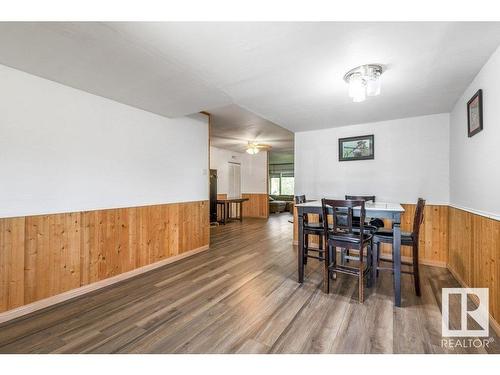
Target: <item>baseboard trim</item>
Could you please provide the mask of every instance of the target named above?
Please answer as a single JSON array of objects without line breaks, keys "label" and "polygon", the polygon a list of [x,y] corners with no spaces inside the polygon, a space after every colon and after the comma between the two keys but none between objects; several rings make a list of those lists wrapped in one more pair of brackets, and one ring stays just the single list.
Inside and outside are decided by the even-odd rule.
[{"label": "baseboard trim", "polygon": [[[419,262],[419,264],[425,265],[438,267],[442,268],[446,268],[447,267],[447,263],[445,262],[421,259]],[[409,257],[402,256],[402,261],[408,262],[412,260],[412,259],[413,258]],[[293,241],[293,245],[299,246],[298,245],[298,241]],[[311,249],[319,249],[318,247],[314,246],[310,246]]]},{"label": "baseboard trim", "polygon": [[209,245],[206,245],[199,248],[191,250],[181,254],[129,271],[103,280],[74,289],[25,305],[0,313],[0,324],[40,310],[83,295],[97,290],[114,284],[172,263],[193,255],[200,253],[209,249]]},{"label": "baseboard trim", "polygon": [[454,204],[450,204],[450,207],[474,214],[480,216],[484,217],[498,221],[500,221],[500,215],[492,213],[474,209],[459,205]]},{"label": "baseboard trim", "polygon": [[[447,265],[447,268],[452,275],[458,282],[463,288],[470,288],[454,269],[449,265]],[[490,324],[493,328],[497,335],[500,336],[500,325],[494,318],[491,314],[489,314],[489,318]],[[475,299],[474,299],[472,299],[473,303],[475,303],[477,307],[477,302]]]}]

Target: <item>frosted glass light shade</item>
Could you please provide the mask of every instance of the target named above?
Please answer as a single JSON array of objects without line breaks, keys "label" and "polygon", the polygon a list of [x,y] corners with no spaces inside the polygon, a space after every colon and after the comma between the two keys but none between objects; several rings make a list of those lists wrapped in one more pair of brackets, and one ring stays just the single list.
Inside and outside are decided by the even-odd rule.
[{"label": "frosted glass light shade", "polygon": [[366,65],[362,65],[352,69],[344,75],[344,80],[348,85],[348,91],[349,97],[353,99],[354,102],[361,102],[365,100],[367,96],[375,96],[379,95],[381,90],[380,77],[383,71],[383,67],[381,65],[371,64]]},{"label": "frosted glass light shade", "polygon": [[373,78],[375,79],[369,79],[367,83],[366,90],[366,94],[369,96],[376,96],[380,94],[381,89],[380,80],[377,78]]},{"label": "frosted glass light shade", "polygon": [[363,89],[353,97],[353,102],[363,102],[366,98],[366,96],[364,88]]},{"label": "frosted glass light shade", "polygon": [[353,76],[349,81],[349,96],[352,98],[361,97],[359,96],[364,95],[365,90],[364,83],[361,77],[362,76]]}]

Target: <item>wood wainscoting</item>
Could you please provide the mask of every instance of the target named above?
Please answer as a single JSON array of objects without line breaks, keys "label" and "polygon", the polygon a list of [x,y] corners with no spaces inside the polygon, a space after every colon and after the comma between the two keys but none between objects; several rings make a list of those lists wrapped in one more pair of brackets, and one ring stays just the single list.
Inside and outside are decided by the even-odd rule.
[{"label": "wood wainscoting", "polygon": [[[448,243],[449,239],[448,224],[448,211],[449,207],[446,205],[426,205],[424,211],[424,220],[420,229],[419,244],[419,261],[423,264],[444,267],[446,267],[448,258]],[[405,210],[401,218],[401,230],[411,232],[416,208],[416,204],[402,204]],[[389,257],[392,253],[392,246],[388,244],[381,244],[382,256]],[[402,257],[411,257],[411,248],[403,245],[402,250]],[[391,228],[393,223],[389,220],[384,220],[385,227]]]},{"label": "wood wainscoting", "polygon": [[[257,193],[242,193],[241,197],[249,200],[242,203],[243,217],[254,218],[269,218],[269,212],[268,195],[265,193],[261,194]],[[233,203],[231,209],[234,216],[239,216],[239,204]],[[218,206],[217,209],[217,216],[218,220],[222,220],[222,207]],[[217,194],[217,199],[227,199],[227,194]]]},{"label": "wood wainscoting", "polygon": [[264,218],[268,219],[269,215],[269,210],[268,193],[242,193],[242,198],[248,198],[249,200],[243,203],[242,207],[243,213],[243,217]]},{"label": "wood wainscoting", "polygon": [[490,316],[494,319],[493,326],[499,335],[500,333],[500,290],[500,221],[489,218],[450,206],[449,211],[449,255],[448,268],[458,281],[465,287],[489,288],[489,306]]},{"label": "wood wainscoting", "polygon": [[189,202],[126,208],[9,218],[0,218],[0,312],[9,310],[110,278],[199,249],[208,248],[209,242],[209,206],[208,201]]},{"label": "wood wainscoting", "polygon": [[[419,261],[423,264],[446,267],[448,256],[448,206],[440,205],[426,205],[424,213],[424,221],[421,228]],[[412,226],[414,213],[416,208],[416,204],[401,204],[405,208],[405,212],[402,216],[401,221],[401,227],[403,231],[412,231]],[[384,257],[390,256],[391,252],[391,246],[387,244],[382,244],[381,249]],[[297,213],[295,208],[294,213],[294,243],[297,243],[298,233],[297,222],[296,217]],[[314,247],[318,247],[318,236],[310,236],[310,246]],[[411,249],[408,247],[402,247],[402,256],[407,257],[411,256]],[[310,215],[308,219],[312,222],[318,222],[318,215]],[[390,228],[392,224],[390,220],[384,220],[385,227]]]}]

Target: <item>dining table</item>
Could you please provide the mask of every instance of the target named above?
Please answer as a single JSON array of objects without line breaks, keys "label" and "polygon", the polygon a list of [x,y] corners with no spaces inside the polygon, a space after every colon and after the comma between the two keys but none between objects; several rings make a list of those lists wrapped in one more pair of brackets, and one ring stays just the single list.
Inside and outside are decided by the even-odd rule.
[{"label": "dining table", "polygon": [[[401,307],[401,216],[405,210],[399,203],[377,202],[365,202],[366,218],[386,218],[392,220],[393,228],[393,278],[395,306]],[[304,251],[303,216],[306,214],[322,214],[322,204],[320,200],[315,200],[304,203],[294,205],[297,209],[298,231],[298,282],[303,284],[304,278]],[[359,216],[360,212],[360,206],[353,209],[353,214]]]}]

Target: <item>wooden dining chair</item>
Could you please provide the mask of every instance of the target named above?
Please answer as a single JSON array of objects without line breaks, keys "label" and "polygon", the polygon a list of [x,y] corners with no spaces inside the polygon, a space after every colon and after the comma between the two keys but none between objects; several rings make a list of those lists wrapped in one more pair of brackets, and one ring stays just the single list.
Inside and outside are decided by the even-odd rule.
[{"label": "wooden dining chair", "polygon": [[[403,271],[401,272],[413,275],[416,296],[421,296],[419,270],[419,263],[418,259],[419,253],[419,238],[420,228],[424,218],[425,200],[419,197],[417,204],[413,221],[413,228],[412,232],[407,232],[401,231],[401,246],[412,246],[412,262],[402,262],[400,263],[411,267],[411,271]],[[373,240],[373,252],[375,264],[373,266],[375,272],[373,274],[374,282],[379,270],[389,270],[393,271],[393,267],[389,268],[383,268],[379,266],[380,260],[380,253],[379,244],[382,243],[393,244],[393,230],[388,228],[380,228],[374,233]],[[392,262],[392,259],[382,259],[385,261]]]},{"label": "wooden dining chair", "polygon": [[[376,201],[376,196],[368,195],[345,195],[345,199],[348,200],[363,200],[366,202],[370,202],[375,203]],[[380,228],[384,226],[384,221],[379,218],[371,218],[369,224],[371,229],[375,227],[376,228]],[[359,224],[359,217],[354,216],[356,217],[353,217],[353,222],[357,227]]]},{"label": "wooden dining chair", "polygon": [[348,200],[363,200],[366,202],[370,202],[375,203],[376,197],[377,196],[361,195],[345,195],[345,199]]},{"label": "wooden dining chair", "polygon": [[[379,227],[383,227],[384,223],[381,219],[374,219],[372,218],[369,223],[364,223],[364,228],[365,232],[375,233]],[[345,196],[345,200],[355,200],[375,203],[376,196],[346,195]],[[341,253],[342,261],[348,262],[352,259],[358,260],[358,257],[354,254],[353,256],[349,249],[341,249]],[[356,216],[353,216],[353,227],[359,230],[360,222],[360,217]],[[374,224],[376,225],[372,225],[372,221]]]},{"label": "wooden dining chair", "polygon": [[[332,273],[342,273],[358,277],[359,285],[359,302],[363,304],[364,298],[364,277],[370,272],[372,263],[372,234],[364,230],[364,221],[366,216],[365,207],[365,201],[361,200],[336,200],[322,199],[323,225],[324,234],[328,251],[325,251],[325,260],[324,267],[323,286],[325,293],[329,293],[330,287],[330,278]],[[336,248],[341,248],[357,250],[359,254],[357,261],[349,264],[343,263],[337,263],[337,253]],[[360,206],[360,225],[358,231],[353,226],[353,209]],[[367,250],[366,259],[364,253],[365,249]],[[368,282],[371,283],[371,277]]]},{"label": "wooden dining chair", "polygon": [[[304,264],[307,264],[307,258],[313,258],[323,262],[324,259],[323,236],[324,235],[323,230],[322,216],[319,217],[319,222],[309,222],[308,214],[304,214],[303,217],[303,228],[302,226],[303,234]],[[319,238],[319,249],[309,248],[309,235],[317,235]],[[307,203],[305,195],[295,196],[295,204]],[[309,250],[318,254],[314,255],[309,254]]]}]

